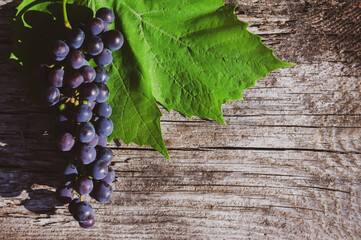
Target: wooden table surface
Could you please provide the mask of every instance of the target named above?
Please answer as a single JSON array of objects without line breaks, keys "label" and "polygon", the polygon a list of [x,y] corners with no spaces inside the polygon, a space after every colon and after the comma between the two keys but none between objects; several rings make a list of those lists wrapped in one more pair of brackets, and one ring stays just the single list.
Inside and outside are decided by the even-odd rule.
[{"label": "wooden table surface", "polygon": [[116,172],[115,192],[112,201],[107,204],[94,204],[97,222],[92,230],[82,230],[70,215],[65,207],[58,204],[54,197],[54,189],[58,185],[59,171],[64,164],[53,148],[54,137],[49,116],[45,110],[32,106],[29,96],[22,87],[16,71],[16,65],[8,60],[11,44],[10,23],[19,0],[0,0],[0,239],[242,239],[361,239],[361,108],[360,104],[361,44],[361,2],[357,0],[231,0],[226,3],[238,4],[237,13],[240,19],[250,23],[249,30],[263,36],[265,44],[276,50],[276,55],[284,60],[295,62],[297,66],[276,71],[267,78],[258,81],[257,86],[244,92],[245,101],[229,102],[223,109],[228,126],[195,118],[189,121],[176,112],[165,112],[161,122],[165,140],[172,158],[172,164],[153,150],[117,142],[111,144],[115,154],[115,159],[112,165]]}]

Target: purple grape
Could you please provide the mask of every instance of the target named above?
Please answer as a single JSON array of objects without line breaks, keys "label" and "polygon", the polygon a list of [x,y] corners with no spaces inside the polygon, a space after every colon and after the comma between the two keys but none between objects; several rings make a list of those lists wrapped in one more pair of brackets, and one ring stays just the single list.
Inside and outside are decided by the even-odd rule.
[{"label": "purple grape", "polygon": [[108,166],[104,161],[96,160],[91,165],[90,170],[90,174],[93,178],[97,180],[101,180],[101,179],[105,178],[108,172]]},{"label": "purple grape", "polygon": [[67,86],[69,86],[71,88],[76,88],[80,86],[84,81],[84,79],[82,75],[78,72],[77,71],[73,71],[65,75],[65,79],[64,79]]},{"label": "purple grape", "polygon": [[106,184],[110,184],[114,181],[115,177],[115,173],[113,169],[111,168],[113,167],[108,166],[108,172],[106,176],[102,179],[100,180],[103,182],[108,183]]},{"label": "purple grape", "polygon": [[111,30],[106,32],[105,31],[103,39],[105,47],[112,51],[118,50],[119,49],[123,46],[124,42],[124,38],[122,34],[122,33],[116,30]]},{"label": "purple grape", "polygon": [[113,122],[108,118],[101,117],[95,122],[95,126],[96,132],[99,136],[108,137],[113,131]]},{"label": "purple grape", "polygon": [[90,19],[87,23],[86,26],[87,30],[90,35],[95,35],[93,36],[100,34],[102,32],[103,32],[105,26],[103,20],[99,18],[95,17],[97,18]]},{"label": "purple grape", "polygon": [[96,56],[95,56],[94,60],[97,65],[102,66],[107,66],[112,63],[113,59],[112,53],[109,49],[105,48],[104,47],[103,51]]},{"label": "purple grape", "polygon": [[67,58],[67,62],[70,67],[74,69],[78,69],[82,67],[83,66],[85,62],[85,58],[84,54],[81,51],[77,50],[73,50],[75,51],[71,51]]},{"label": "purple grape", "polygon": [[95,80],[93,80],[97,83],[99,83],[106,84],[108,82],[109,78],[109,73],[105,68],[98,66],[99,67],[95,67],[96,75]]},{"label": "purple grape", "polygon": [[85,38],[85,34],[81,29],[77,28],[72,28],[74,29],[70,29],[67,34],[67,43],[71,49],[77,49],[81,47],[83,43]]},{"label": "purple grape", "polygon": [[44,101],[45,101],[47,105],[52,106],[59,102],[60,98],[60,93],[59,89],[53,86],[49,86],[49,87],[45,89],[44,96]]},{"label": "purple grape", "polygon": [[65,70],[56,68],[57,69],[52,69],[48,74],[48,79],[49,83],[55,87],[62,87],[63,83],[64,73],[64,71]]},{"label": "purple grape", "polygon": [[111,149],[104,147],[102,147],[97,150],[97,160],[103,161],[107,164],[109,164],[113,159],[113,154],[111,150]]},{"label": "purple grape", "polygon": [[63,133],[62,136],[61,134],[57,140],[57,145],[59,150],[64,152],[69,151],[72,149],[75,143],[74,137],[69,133]]},{"label": "purple grape", "polygon": [[73,216],[74,214],[78,204],[80,203],[80,200],[77,198],[74,199],[69,203],[68,208],[69,211]]},{"label": "purple grape", "polygon": [[68,164],[65,168],[63,172],[63,175],[62,176],[64,181],[68,182],[70,181],[74,181],[78,175],[78,171],[74,164]]},{"label": "purple grape", "polygon": [[93,147],[96,147],[98,143],[99,139],[98,135],[96,134],[95,133],[93,139],[87,144]]},{"label": "purple grape", "polygon": [[89,123],[81,123],[77,128],[76,135],[77,133],[77,139],[82,143],[88,143],[94,138],[95,134],[95,130],[93,126]]},{"label": "purple grape", "polygon": [[91,163],[95,160],[96,156],[96,151],[94,147],[87,145],[80,145],[76,150],[76,157],[78,161],[84,165],[87,165]]},{"label": "purple grape", "polygon": [[90,193],[93,189],[93,181],[88,177],[84,176],[80,178],[79,178],[75,185],[75,190],[81,195],[86,195]]},{"label": "purple grape", "polygon": [[91,101],[87,101],[87,104],[85,105],[87,105],[93,110],[96,104],[95,102]]},{"label": "purple grape", "polygon": [[86,83],[82,85],[79,90],[81,98],[84,100],[89,101],[95,101],[97,97],[99,94],[99,89],[95,83]]},{"label": "purple grape", "polygon": [[107,101],[109,97],[110,91],[109,93],[109,88],[104,84],[97,84],[99,91],[99,93],[96,99],[97,104],[98,103],[101,103]]},{"label": "purple grape", "polygon": [[63,41],[59,40],[53,43],[50,49],[50,56],[53,60],[57,61],[61,61],[65,59],[67,56],[69,52],[69,48],[67,44]]},{"label": "purple grape", "polygon": [[91,215],[87,220],[83,221],[78,221],[79,224],[82,228],[87,229],[92,227],[95,223],[95,219],[94,215]]},{"label": "purple grape", "polygon": [[88,105],[82,104],[76,107],[74,111],[74,120],[77,122],[87,122],[91,120],[93,113],[92,115],[92,110]]},{"label": "purple grape", "polygon": [[68,186],[62,186],[57,189],[57,200],[62,203],[64,204],[68,203],[74,198],[73,189],[72,187]]},{"label": "purple grape", "polygon": [[104,8],[100,8],[96,13],[96,17],[102,19],[105,25],[109,25],[114,22],[115,17],[114,13],[111,9],[103,7]]},{"label": "purple grape", "polygon": [[86,201],[82,201],[78,203],[77,203],[74,208],[74,213],[73,215],[76,220],[81,221],[85,221],[89,219],[94,214],[92,206],[87,202]]},{"label": "purple grape", "polygon": [[84,81],[85,83],[89,83],[94,81],[96,76],[96,72],[95,69],[90,66],[86,65],[84,66],[80,69],[80,73],[81,73],[84,79]]},{"label": "purple grape", "polygon": [[112,113],[112,109],[109,103],[105,102],[101,103],[100,103],[95,106],[94,112],[97,116],[102,117],[106,117],[106,118],[110,117]]},{"label": "purple grape", "polygon": [[98,142],[97,146],[106,147],[108,143],[107,138],[108,137],[103,137],[98,135]]},{"label": "purple grape", "polygon": [[111,185],[108,184],[100,181],[96,183],[93,190],[90,195],[92,197],[98,201],[101,202],[108,202],[111,198],[113,194],[113,190],[111,186]]},{"label": "purple grape", "polygon": [[87,38],[86,43],[86,50],[89,55],[94,56],[95,56],[99,54],[103,51],[104,47],[104,44],[101,38],[97,36],[91,36]]}]

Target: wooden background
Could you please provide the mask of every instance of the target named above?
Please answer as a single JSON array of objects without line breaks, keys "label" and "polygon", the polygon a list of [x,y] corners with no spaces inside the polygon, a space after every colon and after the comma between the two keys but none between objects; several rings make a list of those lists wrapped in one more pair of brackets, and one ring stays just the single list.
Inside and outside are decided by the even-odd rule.
[{"label": "wooden background", "polygon": [[115,142],[111,145],[115,153],[114,167],[117,175],[114,198],[109,204],[95,204],[97,225],[92,230],[81,230],[65,208],[57,204],[53,192],[58,183],[58,172],[63,164],[51,145],[54,140],[48,113],[40,108],[33,107],[16,74],[16,66],[8,60],[11,44],[10,23],[19,0],[0,0],[0,231],[0,239],[361,239],[361,108],[360,103],[361,45],[361,1],[349,0],[229,0],[227,4],[238,4],[237,13],[239,18],[251,24],[249,30],[263,36],[265,44],[276,49],[276,55],[282,59],[297,63],[295,67],[276,71],[266,79],[258,81],[257,86],[246,91],[244,95],[245,101],[234,101],[224,106],[224,113],[228,126],[198,119],[186,119],[176,112],[166,113],[162,120],[164,137],[172,158],[171,164],[159,154],[149,149]]}]

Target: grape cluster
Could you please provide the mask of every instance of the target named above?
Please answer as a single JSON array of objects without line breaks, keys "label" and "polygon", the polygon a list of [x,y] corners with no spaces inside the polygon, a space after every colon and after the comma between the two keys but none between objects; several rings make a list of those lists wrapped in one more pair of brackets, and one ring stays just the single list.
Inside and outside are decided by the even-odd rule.
[{"label": "grape cluster", "polygon": [[[108,30],[108,26],[114,21],[114,12],[107,8],[101,8],[96,13],[96,17],[89,20],[77,28],[69,29],[65,39],[56,41],[50,46],[49,56],[53,64],[39,66],[43,70],[42,77],[46,80],[47,84],[44,90],[44,101],[50,106],[58,106],[59,111],[58,120],[60,132],[57,141],[57,147],[69,161],[63,172],[63,184],[57,190],[57,197],[60,202],[65,204],[69,203],[68,207],[70,212],[83,228],[89,228],[94,225],[95,221],[92,205],[85,201],[81,201],[83,195],[88,195],[100,202],[108,202],[114,193],[111,184],[115,178],[115,172],[109,165],[113,158],[113,152],[107,147],[107,137],[113,132],[113,123],[110,117],[112,110],[110,104],[106,102],[109,96],[109,90],[106,84],[109,79],[109,73],[105,67],[113,62],[112,52],[121,48],[124,41],[122,34],[116,30]],[[92,58],[97,65],[94,69],[88,63]]]}]

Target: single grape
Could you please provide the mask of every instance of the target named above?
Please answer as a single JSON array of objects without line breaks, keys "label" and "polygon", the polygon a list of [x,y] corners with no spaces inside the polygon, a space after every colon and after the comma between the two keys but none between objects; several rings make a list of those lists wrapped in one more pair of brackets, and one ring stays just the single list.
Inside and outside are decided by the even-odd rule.
[{"label": "single grape", "polygon": [[85,105],[87,105],[93,110],[96,104],[96,102],[91,101],[87,101],[87,104]]},{"label": "single grape", "polygon": [[73,215],[76,220],[81,221],[85,221],[89,219],[94,214],[92,206],[87,202],[86,201],[82,201],[78,203],[77,203],[74,208],[74,213]]},{"label": "single grape", "polygon": [[112,53],[109,49],[105,48],[104,47],[103,51],[96,56],[95,56],[94,60],[97,65],[102,66],[107,66],[112,63],[113,59]]},{"label": "single grape", "polygon": [[108,166],[108,172],[106,176],[102,179],[100,180],[103,182],[108,183],[106,184],[110,184],[114,181],[115,177],[115,173],[112,167]]},{"label": "single grape", "polygon": [[73,181],[77,178],[78,174],[78,171],[74,164],[68,164],[65,168],[63,172],[63,175],[62,176],[64,181],[69,182],[69,181]]},{"label": "single grape", "polygon": [[74,29],[70,29],[67,34],[67,43],[71,49],[77,49],[81,47],[83,43],[85,38],[85,34],[81,29],[77,28],[72,28]]},{"label": "single grape", "polygon": [[62,186],[57,189],[57,200],[61,203],[65,204],[70,202],[74,197],[73,190],[73,188],[69,186]]},{"label": "single grape", "polygon": [[100,8],[96,13],[96,17],[102,19],[105,25],[109,25],[114,22],[115,17],[114,13],[111,9],[103,7],[104,8]]},{"label": "single grape", "polygon": [[94,179],[99,180],[103,179],[107,175],[108,171],[108,166],[104,161],[96,160],[91,165],[90,170],[90,174]]},{"label": "single grape", "polygon": [[56,68],[57,69],[52,69],[48,74],[48,79],[49,83],[55,87],[62,87],[63,83],[64,73],[64,71],[65,70]]},{"label": "single grape", "polygon": [[112,51],[118,50],[119,49],[123,46],[124,42],[124,38],[121,32],[120,32],[116,30],[111,30],[104,33],[103,39],[105,47]]},{"label": "single grape", "polygon": [[95,83],[86,83],[82,85],[79,90],[81,98],[84,100],[89,101],[95,101],[97,97],[99,94],[99,89]]},{"label": "single grape", "polygon": [[88,105],[82,104],[76,107],[74,111],[74,120],[77,122],[89,122],[92,117],[92,110]]},{"label": "single grape", "polygon": [[98,201],[101,202],[108,202],[111,198],[113,194],[113,190],[111,186],[111,185],[108,184],[101,181],[100,181],[96,183],[93,190],[90,195],[92,197]]},{"label": "single grape", "polygon": [[86,50],[89,55],[94,56],[95,56],[101,53],[102,52],[104,48],[104,44],[101,38],[97,36],[91,36],[86,39]]},{"label": "single grape", "polygon": [[104,68],[100,66],[96,67],[95,66],[96,76],[94,81],[97,83],[99,83],[106,84],[108,82],[109,78],[109,72]]},{"label": "single grape", "polygon": [[96,17],[89,20],[86,25],[87,30],[89,34],[94,36],[100,34],[104,29],[104,23],[102,19]]},{"label": "single grape", "polygon": [[110,135],[113,131],[113,121],[108,118],[100,117],[95,123],[95,125],[96,133],[100,136],[106,137]]},{"label": "single grape", "polygon": [[74,69],[78,69],[82,67],[83,66],[85,62],[85,58],[84,54],[81,51],[77,50],[73,50],[75,51],[71,51],[67,58],[67,63],[70,67]]},{"label": "single grape", "polygon": [[81,201],[77,198],[75,198],[69,203],[68,208],[69,212],[74,216],[75,211],[77,208],[77,206],[80,202]]},{"label": "single grape", "polygon": [[78,221],[79,224],[82,228],[87,229],[92,227],[95,223],[95,219],[94,215],[91,215],[87,220],[83,221]]},{"label": "single grape", "polygon": [[101,103],[107,101],[109,97],[110,91],[109,93],[109,88],[104,84],[97,84],[99,91],[99,93],[96,99],[97,104],[98,103]]},{"label": "single grape", "polygon": [[93,189],[93,182],[89,177],[83,176],[84,177],[79,178],[75,185],[75,189],[77,193],[79,193],[81,195],[86,195],[90,193]]},{"label": "single grape", "polygon": [[45,89],[44,96],[44,101],[45,101],[47,105],[52,106],[59,102],[60,98],[60,93],[59,89],[53,86],[49,86],[49,87]]},{"label": "single grape", "polygon": [[103,161],[107,164],[109,164],[113,159],[113,154],[111,150],[111,149],[104,147],[102,147],[97,150],[97,160]]},{"label": "single grape", "polygon": [[63,133],[58,137],[57,142],[58,149],[64,152],[66,151],[70,151],[73,147],[75,143],[74,137],[69,133]]},{"label": "single grape", "polygon": [[96,151],[94,147],[87,145],[80,145],[76,150],[76,157],[79,162],[85,165],[87,165],[94,161],[96,157]]},{"label": "single grape", "polygon": [[106,118],[110,117],[112,113],[112,109],[109,103],[105,102],[101,103],[100,103],[95,106],[94,111],[95,114],[100,117],[106,117]]},{"label": "single grape", "polygon": [[71,71],[70,73],[66,73],[64,78],[66,85],[70,87],[71,88],[76,88],[81,85],[84,81],[84,79],[82,75],[79,72],[75,71]]},{"label": "single grape", "polygon": [[82,75],[84,79],[85,84],[86,83],[89,83],[94,81],[96,76],[96,72],[95,69],[90,66],[86,65],[81,68],[80,67],[80,72]]},{"label": "single grape", "polygon": [[69,52],[69,47],[64,41],[58,40],[53,43],[50,49],[50,56],[53,60],[60,61],[64,60],[67,56]]},{"label": "single grape", "polygon": [[78,140],[82,143],[88,143],[94,138],[95,134],[95,130],[93,126],[89,123],[81,123],[77,128],[76,135]]},{"label": "single grape", "polygon": [[98,142],[97,146],[106,147],[108,142],[107,141],[107,137],[103,137],[98,135]]},{"label": "single grape", "polygon": [[96,134],[95,133],[93,139],[87,144],[93,147],[96,147],[98,143],[99,139],[99,136]]}]

